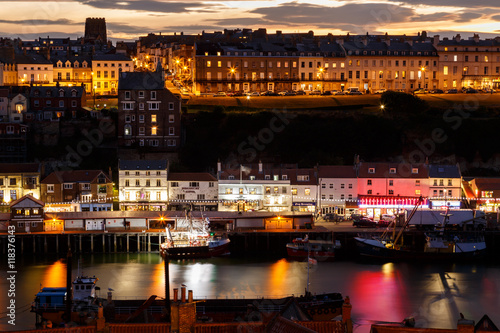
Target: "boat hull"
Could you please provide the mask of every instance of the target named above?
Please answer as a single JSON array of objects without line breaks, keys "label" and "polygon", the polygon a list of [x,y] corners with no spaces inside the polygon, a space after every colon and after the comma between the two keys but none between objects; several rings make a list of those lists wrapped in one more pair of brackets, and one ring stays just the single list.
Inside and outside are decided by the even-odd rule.
[{"label": "boat hull", "polygon": [[287,254],[289,259],[305,261],[309,258],[311,258],[315,259],[319,261],[333,261],[335,258],[335,254],[334,252],[324,251],[310,251],[308,255],[308,251],[304,250],[292,249],[294,248],[287,247]]},{"label": "boat hull", "polygon": [[[187,246],[171,247],[167,249],[169,259],[190,259],[209,258],[217,256],[221,256],[225,255],[229,253],[229,242],[227,242],[215,247],[210,247],[207,245],[191,246]],[[165,251],[162,251],[162,256],[166,255]]]},{"label": "boat hull", "polygon": [[374,245],[373,240],[355,237],[356,246],[361,256],[386,260],[425,260],[430,261],[443,260],[457,261],[476,260],[484,257],[486,253],[486,249],[464,252],[446,252],[437,250],[433,252],[428,252],[411,250],[386,248],[386,247]]}]

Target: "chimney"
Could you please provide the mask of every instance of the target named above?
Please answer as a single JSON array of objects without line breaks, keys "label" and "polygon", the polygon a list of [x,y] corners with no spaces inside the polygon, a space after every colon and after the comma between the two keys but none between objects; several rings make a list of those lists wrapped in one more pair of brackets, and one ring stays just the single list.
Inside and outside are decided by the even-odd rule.
[{"label": "chimney", "polygon": [[174,290],[173,288],[174,296],[173,302],[177,302],[178,300],[178,288],[175,288]]},{"label": "chimney", "polygon": [[262,173],[263,171],[263,165],[261,161],[259,159],[259,164],[258,165],[259,171],[257,172]]},{"label": "chimney", "polygon": [[479,35],[478,34],[474,34],[473,38],[475,42],[475,43],[479,43]]},{"label": "chimney", "polygon": [[110,291],[108,291],[107,296],[107,302],[110,303],[112,302],[112,292]]},{"label": "chimney", "polygon": [[457,325],[457,333],[474,333],[475,331],[475,322],[472,320],[465,319],[462,314],[460,314],[462,318],[458,320]]},{"label": "chimney", "polygon": [[193,290],[188,290],[188,303],[193,303]]},{"label": "chimney", "polygon": [[458,34],[455,36],[455,40],[458,44],[461,40],[461,36],[462,35]]},{"label": "chimney", "polygon": [[439,42],[439,38],[440,36],[438,35],[434,35],[433,38],[433,45],[437,45]]},{"label": "chimney", "polygon": [[183,286],[181,288],[181,302],[184,303],[186,302],[186,288],[187,287]]}]

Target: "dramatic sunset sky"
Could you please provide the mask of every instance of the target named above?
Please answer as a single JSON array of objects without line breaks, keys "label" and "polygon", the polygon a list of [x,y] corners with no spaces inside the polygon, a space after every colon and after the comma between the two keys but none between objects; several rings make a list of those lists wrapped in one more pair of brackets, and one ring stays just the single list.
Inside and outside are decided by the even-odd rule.
[{"label": "dramatic sunset sky", "polygon": [[425,29],[431,35],[438,34],[442,37],[450,37],[460,32],[465,39],[476,32],[483,38],[500,35],[500,0],[346,0],[342,1],[332,0],[285,1],[281,0],[255,1],[203,1],[133,0],[113,1],[109,0],[23,1],[0,1],[0,36],[18,37],[27,40],[45,36],[74,38],[83,36],[85,17],[104,17],[107,23],[108,35],[113,41],[122,40],[133,40],[150,32],[168,34],[181,31],[187,34],[196,34],[203,30],[210,32],[223,29],[246,28],[256,29],[264,28],[273,33],[278,30],[285,32],[305,32],[312,30],[318,35],[327,33],[344,34],[348,32],[352,34],[381,33],[414,35]]}]

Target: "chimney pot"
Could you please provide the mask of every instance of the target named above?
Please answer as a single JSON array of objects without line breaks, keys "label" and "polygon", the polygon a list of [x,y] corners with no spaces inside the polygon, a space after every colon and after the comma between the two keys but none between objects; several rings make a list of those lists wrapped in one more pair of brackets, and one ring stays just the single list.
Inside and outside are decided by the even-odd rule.
[{"label": "chimney pot", "polygon": [[186,302],[186,287],[181,287],[181,301],[182,303]]},{"label": "chimney pot", "polygon": [[188,290],[188,303],[192,303],[193,301],[193,290]]},{"label": "chimney pot", "polygon": [[177,302],[178,300],[178,290],[176,287],[174,290],[173,288],[174,294],[174,300],[172,301]]}]

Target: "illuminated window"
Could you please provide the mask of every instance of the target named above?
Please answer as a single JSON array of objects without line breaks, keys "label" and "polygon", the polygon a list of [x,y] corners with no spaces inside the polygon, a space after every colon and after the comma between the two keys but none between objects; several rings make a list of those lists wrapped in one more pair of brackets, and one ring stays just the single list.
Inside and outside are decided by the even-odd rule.
[{"label": "illuminated window", "polygon": [[232,192],[232,188],[227,188],[225,193],[228,194],[232,194],[233,190]]},{"label": "illuminated window", "polygon": [[390,168],[389,173],[394,174],[396,173],[396,168]]},{"label": "illuminated window", "polygon": [[420,195],[421,194],[421,190],[417,189],[419,190],[415,190],[415,195]]},{"label": "illuminated window", "polygon": [[207,63],[207,67],[209,67],[210,69],[211,65],[211,61],[207,61],[206,65]]},{"label": "illuminated window", "polygon": [[297,195],[297,188],[292,188],[292,192],[291,190],[292,195]]},{"label": "illuminated window", "polygon": [[368,173],[372,173],[371,174],[375,173],[375,168],[369,168],[368,171]]},{"label": "illuminated window", "polygon": [[305,196],[310,196],[311,192],[310,194],[310,189],[308,188],[306,188],[304,192],[305,194]]},{"label": "illuminated window", "polygon": [[157,135],[157,127],[152,127],[151,130],[151,135]]},{"label": "illuminated window", "polygon": [[151,121],[152,123],[156,123],[157,122],[157,118],[156,114],[152,114],[151,117]]}]

